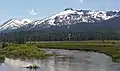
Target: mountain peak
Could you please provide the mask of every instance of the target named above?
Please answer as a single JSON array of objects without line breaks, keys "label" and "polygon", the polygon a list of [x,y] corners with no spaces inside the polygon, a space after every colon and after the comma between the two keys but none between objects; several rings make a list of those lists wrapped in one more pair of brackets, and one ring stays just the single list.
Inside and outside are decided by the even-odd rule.
[{"label": "mountain peak", "polygon": [[74,11],[74,9],[72,8],[67,8],[63,10],[65,11],[70,10]]},{"label": "mountain peak", "polygon": [[108,11],[107,12],[105,11],[97,11],[93,10],[95,11],[91,10],[81,10],[70,8],[66,8],[65,10],[61,12],[46,18],[42,20],[35,21],[33,24],[38,25],[47,24],[55,26],[59,26],[68,25],[84,22],[87,23],[91,23],[100,22],[101,21],[110,19],[118,16],[119,14],[120,16],[120,14]]},{"label": "mountain peak", "polygon": [[71,8],[68,8],[64,9],[64,11],[58,13],[48,17],[41,20],[35,20],[33,21],[29,19],[21,18],[14,18],[9,20],[3,24],[1,25],[0,30],[13,29],[17,29],[22,27],[27,28],[25,27],[29,27],[31,28],[29,29],[38,27],[42,28],[44,27],[47,28],[45,27],[58,26],[67,26],[75,24],[86,23],[96,23],[107,20],[120,16],[120,12],[119,10],[107,11],[101,11],[89,10],[75,9]]},{"label": "mountain peak", "polygon": [[113,10],[113,12],[120,12],[120,10]]},{"label": "mountain peak", "polygon": [[23,18],[14,18],[10,19],[4,23],[0,26],[0,31],[8,29],[16,29],[21,27],[22,26],[29,24],[32,20]]}]

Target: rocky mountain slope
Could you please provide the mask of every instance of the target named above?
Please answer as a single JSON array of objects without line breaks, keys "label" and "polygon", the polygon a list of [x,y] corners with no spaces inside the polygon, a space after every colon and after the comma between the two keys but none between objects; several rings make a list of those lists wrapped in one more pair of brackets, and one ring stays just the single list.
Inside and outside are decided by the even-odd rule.
[{"label": "rocky mountain slope", "polygon": [[[63,29],[68,28],[73,25],[86,23],[89,24],[95,24],[107,21],[112,20],[115,18],[120,16],[120,11],[114,10],[116,11],[100,11],[84,10],[78,10],[70,8],[68,8],[63,11],[59,13],[55,14],[51,16],[40,20],[36,20],[22,19],[11,19],[4,23],[0,26],[0,31],[4,31],[15,30],[19,29],[20,30],[33,30],[38,29],[36,30],[44,29],[44,30],[49,28],[58,27],[63,27],[65,28]],[[113,23],[114,25],[116,24],[114,23]],[[104,25],[106,25],[105,23]]]}]

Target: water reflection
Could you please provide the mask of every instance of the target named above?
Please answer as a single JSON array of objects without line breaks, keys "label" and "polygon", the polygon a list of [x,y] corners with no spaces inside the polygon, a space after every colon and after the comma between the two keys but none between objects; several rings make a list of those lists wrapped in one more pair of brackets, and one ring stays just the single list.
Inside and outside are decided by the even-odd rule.
[{"label": "water reflection", "polygon": [[29,69],[29,71],[37,71],[37,69]]},{"label": "water reflection", "polygon": [[[24,61],[10,59],[6,58],[5,63],[3,63],[0,67],[0,71],[120,71],[114,67],[116,67],[114,63],[114,66],[113,63],[111,61],[110,57],[107,56],[102,54],[92,53],[85,52],[73,51],[57,50],[57,53],[61,54],[65,54],[67,56],[57,56],[51,57],[47,59],[42,60]],[[27,69],[22,67],[22,66],[27,64],[31,64],[32,63],[36,64],[40,66],[40,68],[36,69]],[[118,67],[120,68],[120,64]]]}]

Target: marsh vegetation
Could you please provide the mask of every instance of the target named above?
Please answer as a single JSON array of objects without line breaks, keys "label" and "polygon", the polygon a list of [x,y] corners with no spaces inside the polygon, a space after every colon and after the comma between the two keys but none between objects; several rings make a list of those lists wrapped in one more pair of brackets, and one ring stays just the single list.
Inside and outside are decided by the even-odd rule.
[{"label": "marsh vegetation", "polygon": [[[74,50],[87,51],[94,52],[103,53],[112,57],[112,60],[116,62],[120,62],[120,41],[114,40],[107,40],[101,41],[103,40],[99,40],[95,41],[52,41],[46,42],[48,41],[42,42],[31,42],[23,44],[15,44],[11,43],[6,46],[7,47],[1,48],[1,54],[9,58],[13,58],[14,59],[19,58],[23,60],[26,59],[43,59],[50,56],[52,56],[55,54],[48,54],[43,50],[40,49],[42,48],[57,49],[61,49]],[[1,56],[0,59],[3,59],[3,56]]]}]

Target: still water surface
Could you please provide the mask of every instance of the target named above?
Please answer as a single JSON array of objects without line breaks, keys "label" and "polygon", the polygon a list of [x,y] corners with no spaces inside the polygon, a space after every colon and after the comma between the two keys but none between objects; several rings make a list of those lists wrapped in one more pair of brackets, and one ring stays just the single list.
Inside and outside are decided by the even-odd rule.
[{"label": "still water surface", "polygon": [[[57,54],[62,54],[62,56],[57,56],[51,57],[47,59],[41,60],[23,61],[10,59],[6,58],[5,62],[1,64],[0,65],[0,71],[120,71],[120,64],[118,63],[114,63],[112,62],[110,57],[103,54],[97,53],[87,52],[83,52],[74,50],[70,51],[72,50],[64,50],[48,49],[43,49],[49,53],[53,52]],[[31,64],[31,63],[36,64],[40,66],[41,67],[35,70],[33,69],[29,69],[23,68],[24,65]]]}]

